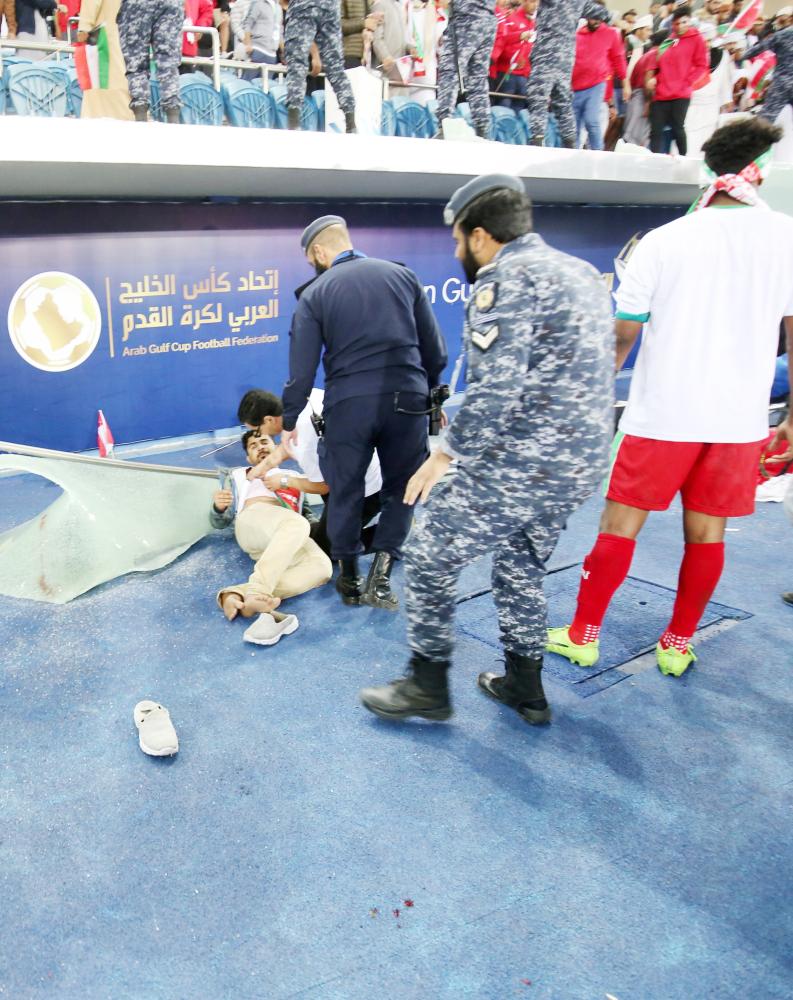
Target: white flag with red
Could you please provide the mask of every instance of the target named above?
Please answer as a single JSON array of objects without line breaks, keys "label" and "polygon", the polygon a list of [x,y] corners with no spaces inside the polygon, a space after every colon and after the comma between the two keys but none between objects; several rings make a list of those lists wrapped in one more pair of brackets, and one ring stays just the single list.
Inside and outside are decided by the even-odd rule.
[{"label": "white flag with red", "polygon": [[114,451],[114,439],[109,425],[106,420],[102,410],[98,410],[98,425],[97,432],[98,448],[100,457],[113,457]]},{"label": "white flag with red", "polygon": [[750,0],[741,10],[736,18],[729,26],[729,31],[747,33],[755,22],[762,16],[763,0]]}]

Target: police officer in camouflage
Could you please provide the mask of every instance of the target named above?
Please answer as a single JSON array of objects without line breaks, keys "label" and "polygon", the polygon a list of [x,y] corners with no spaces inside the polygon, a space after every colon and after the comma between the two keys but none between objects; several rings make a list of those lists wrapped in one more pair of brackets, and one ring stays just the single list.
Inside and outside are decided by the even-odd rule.
[{"label": "police officer in camouflage", "polygon": [[473,286],[463,334],[468,363],[468,384],[463,405],[441,439],[439,448],[409,481],[404,501],[427,500],[433,487],[450,471],[410,538],[406,552],[406,604],[411,655],[406,676],[385,687],[362,690],[362,703],[380,717],[446,719],[452,714],[447,684],[457,580],[462,568],[487,552],[493,552],[492,587],[506,659],[506,674],[480,673],[479,685],[484,692],[516,710],[530,724],[546,723],[551,717],[541,682],[546,613],[543,584],[547,564],[566,520],[593,493],[606,468],[612,425],[615,344],[610,296],[593,266],[549,247],[531,228],[531,204],[518,177],[490,175],[473,180],[453,194],[445,213],[446,224],[453,224],[457,256]]},{"label": "police officer in camouflage", "polygon": [[300,116],[306,89],[306,74],[311,44],[316,41],[325,76],[333,88],[339,104],[345,115],[346,132],[355,132],[355,103],[350,83],[344,71],[344,61],[339,0],[290,0],[287,11],[284,41],[284,56],[287,67],[287,93],[288,127],[294,130],[300,129]]},{"label": "police officer in camouflage", "polygon": [[438,68],[437,113],[441,126],[439,136],[443,137],[442,122],[453,114],[456,105],[461,75],[477,136],[488,138],[490,129],[489,68],[496,32],[495,0],[453,0],[450,6],[449,25],[443,39]]},{"label": "police officer in camouflage", "polygon": [[576,148],[576,128],[572,105],[571,80],[575,55],[576,29],[579,18],[589,16],[598,17],[608,23],[609,13],[603,6],[590,0],[541,0],[536,17],[537,37],[531,52],[531,69],[527,89],[527,102],[531,123],[531,145],[544,145],[549,109],[554,113],[564,148]]},{"label": "police officer in camouflage", "polygon": [[150,46],[154,54],[160,93],[160,104],[169,123],[178,123],[180,114],[179,72],[182,50],[182,28],[185,17],[184,3],[179,0],[123,0],[117,18],[121,47],[124,58],[130,96],[130,106],[137,121],[147,121],[150,102]]},{"label": "police officer in camouflage", "polygon": [[773,123],[787,105],[793,105],[793,27],[787,27],[772,34],[743,53],[743,59],[746,61],[754,59],[764,51],[771,51],[775,54],[777,62],[773,72],[772,80],[759,112],[760,116]]}]

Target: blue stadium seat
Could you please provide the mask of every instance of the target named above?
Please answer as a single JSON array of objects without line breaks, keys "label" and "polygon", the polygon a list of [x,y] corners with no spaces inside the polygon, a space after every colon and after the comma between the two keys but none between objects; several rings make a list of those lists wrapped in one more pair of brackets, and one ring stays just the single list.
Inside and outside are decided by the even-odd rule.
[{"label": "blue stadium seat", "polygon": [[10,78],[8,71],[12,65],[18,65],[33,66],[34,62],[28,58],[19,56],[9,56],[4,54],[3,59],[3,74],[0,78],[0,112],[10,116],[17,114],[11,102],[8,86]]},{"label": "blue stadium seat", "polygon": [[546,127],[544,143],[545,147],[553,147],[560,148],[562,145],[561,137],[556,119],[553,114],[549,114]]},{"label": "blue stadium seat", "polygon": [[430,115],[426,108],[417,102],[408,101],[395,108],[396,126],[396,135],[406,137],[431,138],[435,132]]},{"label": "blue stadium seat", "polygon": [[518,113],[518,117],[524,129],[525,139],[526,143],[530,142],[532,134],[530,114],[526,108],[522,108]]},{"label": "blue stadium seat", "polygon": [[0,76],[0,112],[9,115],[17,114],[11,102],[8,86],[10,80],[9,71],[11,66],[17,65],[34,66],[33,61],[28,58],[19,56],[9,56],[4,54],[2,62],[2,76]]},{"label": "blue stadium seat", "polygon": [[68,110],[68,81],[59,74],[53,74],[37,66],[23,65],[13,65],[8,68],[8,93],[15,111],[19,115],[26,115],[42,117],[65,117]]},{"label": "blue stadium seat", "polygon": [[164,121],[164,113],[161,104],[161,98],[159,82],[156,76],[152,74],[150,77],[150,109],[151,117],[156,121]]},{"label": "blue stadium seat", "polygon": [[[304,100],[301,111],[301,127],[303,131],[318,131],[319,115],[316,104],[309,100]],[[287,129],[288,115],[286,89],[284,85],[275,98],[277,111],[276,126],[282,129]],[[272,95],[275,88],[271,88]]]},{"label": "blue stadium seat", "polygon": [[471,115],[470,108],[467,102],[461,102],[455,107],[454,116],[464,118],[468,125],[473,126],[473,120]]},{"label": "blue stadium seat", "polygon": [[316,90],[308,98],[315,106],[317,110],[317,131],[325,131],[325,94],[324,90]]},{"label": "blue stadium seat", "polygon": [[275,127],[276,110],[275,103],[270,95],[251,83],[242,81],[235,79],[225,79],[222,84],[221,91],[227,119],[231,125],[240,127],[271,128]]},{"label": "blue stadium seat", "polygon": [[68,98],[70,109],[70,113],[77,118],[81,117],[81,112],[83,97],[83,93],[78,81],[76,69],[72,68],[68,71],[69,75]]},{"label": "blue stadium seat", "polygon": [[394,106],[390,100],[383,100],[381,108],[381,119],[380,134],[384,136],[392,136],[396,135],[396,116]]},{"label": "blue stadium seat", "polygon": [[518,145],[525,144],[525,131],[520,121],[511,108],[493,107],[491,111],[491,138],[501,142]]},{"label": "blue stadium seat", "polygon": [[282,96],[285,100],[287,87],[285,83],[270,81],[269,88],[269,93],[277,103]]},{"label": "blue stadium seat", "polygon": [[215,91],[210,82],[204,83],[191,79],[195,76],[203,76],[203,74],[186,74],[180,77],[181,123],[188,124],[222,125],[224,115],[223,99],[219,93]]}]

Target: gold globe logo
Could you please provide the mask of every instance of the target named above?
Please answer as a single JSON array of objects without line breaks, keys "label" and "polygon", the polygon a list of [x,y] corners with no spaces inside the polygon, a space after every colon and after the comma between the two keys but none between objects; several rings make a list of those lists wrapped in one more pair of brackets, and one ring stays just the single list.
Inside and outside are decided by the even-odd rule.
[{"label": "gold globe logo", "polygon": [[70,370],[83,363],[95,349],[101,333],[101,315],[99,305],[91,290],[79,279],[68,273],[51,271],[35,275],[25,281],[12,298],[8,313],[8,329],[12,344],[21,357],[34,368],[49,372],[61,372]]}]

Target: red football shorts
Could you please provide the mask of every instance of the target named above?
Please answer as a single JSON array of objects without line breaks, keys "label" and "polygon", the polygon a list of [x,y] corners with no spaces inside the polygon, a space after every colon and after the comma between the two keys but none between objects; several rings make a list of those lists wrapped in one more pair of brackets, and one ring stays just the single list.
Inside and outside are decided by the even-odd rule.
[{"label": "red football shorts", "polygon": [[753,513],[760,454],[766,440],[740,444],[714,443],[674,442],[650,439],[617,433],[612,449],[612,465],[605,484],[605,495],[607,499],[633,507],[650,511],[666,510],[675,496],[680,491],[684,509],[718,517],[739,517]]}]

